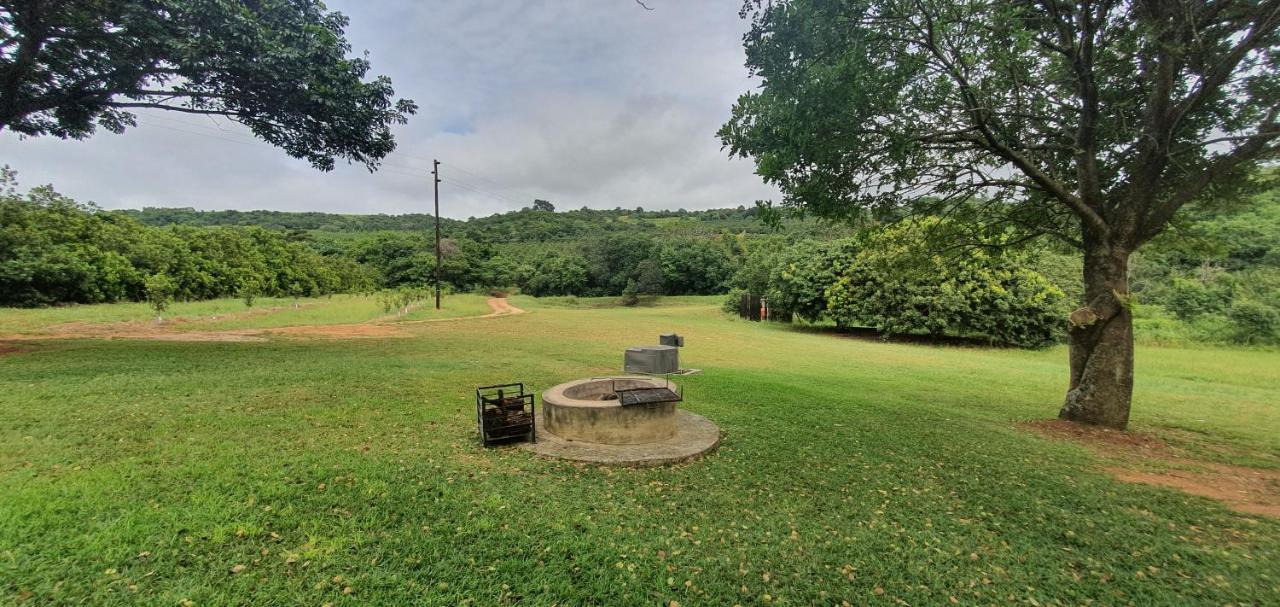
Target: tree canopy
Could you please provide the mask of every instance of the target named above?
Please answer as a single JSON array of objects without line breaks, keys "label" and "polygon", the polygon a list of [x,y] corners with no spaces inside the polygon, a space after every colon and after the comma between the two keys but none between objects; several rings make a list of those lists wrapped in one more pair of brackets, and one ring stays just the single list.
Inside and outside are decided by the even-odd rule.
[{"label": "tree canopy", "polygon": [[0,127],[25,136],[88,137],[98,126],[117,133],[137,124],[132,110],[150,108],[227,117],[247,126],[257,137],[322,170],[333,169],[336,158],[362,164],[372,170],[395,146],[390,126],[403,123],[418,109],[412,100],[395,98],[390,80],[383,75],[366,80],[371,65],[365,56],[353,56],[343,33],[349,20],[316,0],[103,0],[95,2],[0,1]]},{"label": "tree canopy", "polygon": [[1083,247],[1077,225],[1133,248],[1159,233],[1175,213],[1188,203],[1215,200],[1260,160],[1275,156],[1280,89],[1276,50],[1280,2],[1088,1],[791,0],[769,3],[767,10],[751,11],[760,2],[748,0],[753,27],[745,38],[748,65],[763,81],[763,90],[742,95],[719,135],[733,153],[756,158],[760,174],[783,188],[785,203],[834,218],[911,201],[942,209],[981,196],[986,219],[1060,236]]},{"label": "tree canopy", "polygon": [[1280,129],[1280,72],[1276,66],[1280,0],[776,0],[747,0],[743,13],[753,24],[745,39],[748,66],[763,82],[762,90],[742,95],[719,134],[731,153],[755,158],[759,174],[782,188],[785,205],[828,217],[850,218],[911,203],[930,212],[972,218],[978,227],[1018,231],[1028,237],[1050,234],[1083,250],[1086,305],[1071,315],[1071,387],[1061,414],[1064,418],[1124,428],[1132,392],[1132,331],[1127,270],[1129,254],[1165,230],[1181,209],[1213,203],[1245,185],[1258,163],[1275,157]]}]

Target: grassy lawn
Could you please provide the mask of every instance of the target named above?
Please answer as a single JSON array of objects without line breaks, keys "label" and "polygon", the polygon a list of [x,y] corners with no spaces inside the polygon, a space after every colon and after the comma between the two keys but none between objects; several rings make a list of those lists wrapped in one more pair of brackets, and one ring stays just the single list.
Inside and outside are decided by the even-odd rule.
[{"label": "grassy lawn", "polygon": [[[272,328],[276,327],[360,323],[381,319],[399,320],[394,311],[388,314],[376,296],[337,295],[330,297],[293,299],[289,298],[259,298],[252,308],[245,307],[242,300],[233,298],[172,304],[159,328],[176,331],[205,331]],[[80,305],[34,309],[0,309],[0,334],[38,334],[65,330],[68,323],[106,324],[121,323],[155,325],[155,314],[146,303]],[[446,295],[442,310],[436,312],[433,300],[417,306],[402,320],[416,320],[481,315],[489,312],[485,296],[468,294]]]},{"label": "grassy lawn", "polygon": [[[410,338],[349,340],[278,339],[240,343],[97,340],[26,342],[0,360],[0,604],[194,605],[504,605],[790,605],[1103,604],[1107,605],[1280,604],[1280,522],[1179,492],[1116,481],[1100,469],[1097,456],[1077,444],[1041,438],[1018,423],[1055,415],[1066,380],[1064,348],[1036,352],[880,343],[723,318],[716,298],[676,300],[652,307],[608,308],[513,298],[529,315],[404,325]],[[687,336],[682,362],[706,373],[684,379],[688,408],[714,420],[724,432],[721,449],[702,461],[678,467],[634,470],[587,467],[540,459],[517,449],[483,449],[474,438],[473,386],[521,379],[538,387],[618,370],[624,349],[670,330]],[[1134,429],[1196,441],[1221,458],[1280,468],[1280,353],[1140,347]],[[29,312],[2,311],[0,328],[31,322]],[[100,320],[113,313],[82,306]]]}]

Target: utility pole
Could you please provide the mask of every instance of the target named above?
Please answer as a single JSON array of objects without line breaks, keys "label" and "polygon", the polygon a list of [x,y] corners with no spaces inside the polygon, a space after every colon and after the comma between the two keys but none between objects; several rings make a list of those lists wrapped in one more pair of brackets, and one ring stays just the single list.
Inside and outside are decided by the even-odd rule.
[{"label": "utility pole", "polygon": [[433,171],[435,210],[435,245],[436,255],[435,278],[435,307],[438,311],[441,307],[441,235],[439,201],[439,184],[441,181],[439,177],[439,168],[440,162],[433,159]]}]

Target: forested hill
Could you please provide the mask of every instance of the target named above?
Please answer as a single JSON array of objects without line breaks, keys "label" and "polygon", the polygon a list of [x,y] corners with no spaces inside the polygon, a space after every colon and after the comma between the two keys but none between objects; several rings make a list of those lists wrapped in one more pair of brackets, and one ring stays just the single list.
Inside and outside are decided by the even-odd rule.
[{"label": "forested hill", "polygon": [[287,212],[264,210],[241,211],[237,210],[201,211],[191,208],[147,207],[141,210],[129,209],[116,211],[131,217],[146,225],[157,226],[182,225],[202,227],[221,226],[254,226],[282,230],[318,230],[348,232],[361,232],[385,230],[404,231],[434,229],[433,215],[427,214],[412,214],[394,215],[376,214],[368,215],[309,212]]},{"label": "forested hill", "polygon": [[[696,211],[650,211],[618,208],[609,210],[584,209],[556,212],[543,206],[460,221],[446,218],[442,220],[442,227],[448,237],[498,243],[574,240],[610,232],[661,232],[688,235],[707,235],[723,233],[763,233],[771,231],[758,218],[758,209],[744,207]],[[434,231],[434,219],[430,214],[372,215],[268,211],[200,211],[190,208],[147,207],[141,210],[122,210],[117,212],[133,218],[146,225],[157,226],[181,225],[202,227],[221,226],[255,226],[278,230],[347,233],[390,231]],[[784,227],[788,232],[842,234],[848,230],[810,221],[791,221]]]}]

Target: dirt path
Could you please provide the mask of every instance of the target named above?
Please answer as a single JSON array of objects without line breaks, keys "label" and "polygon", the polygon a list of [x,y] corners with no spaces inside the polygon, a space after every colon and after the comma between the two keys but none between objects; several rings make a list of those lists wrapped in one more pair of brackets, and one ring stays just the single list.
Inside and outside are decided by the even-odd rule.
[{"label": "dirt path", "polygon": [[520,314],[525,313],[525,310],[519,308],[511,305],[506,297],[500,298],[495,297],[487,299],[487,303],[492,311],[489,316],[495,316],[511,314]]},{"label": "dirt path", "polygon": [[506,298],[487,299],[490,314],[459,317],[426,319],[413,321],[396,321],[393,317],[382,317],[360,323],[303,325],[267,328],[239,329],[219,331],[176,331],[177,324],[157,324],[147,321],[134,321],[115,323],[64,323],[49,327],[48,333],[30,334],[0,335],[0,342],[72,339],[127,339],[173,341],[210,341],[229,342],[264,341],[270,336],[307,337],[339,339],[405,337],[412,335],[401,328],[405,325],[490,318],[526,313],[523,309],[510,305]]},{"label": "dirt path", "polygon": [[1119,481],[1165,487],[1216,500],[1239,512],[1280,518],[1280,470],[1238,466],[1204,460],[1153,435],[1134,431],[1123,432],[1085,426],[1057,420],[1045,420],[1027,423],[1027,427],[1047,437],[1081,443],[1103,458],[1103,469]]}]

